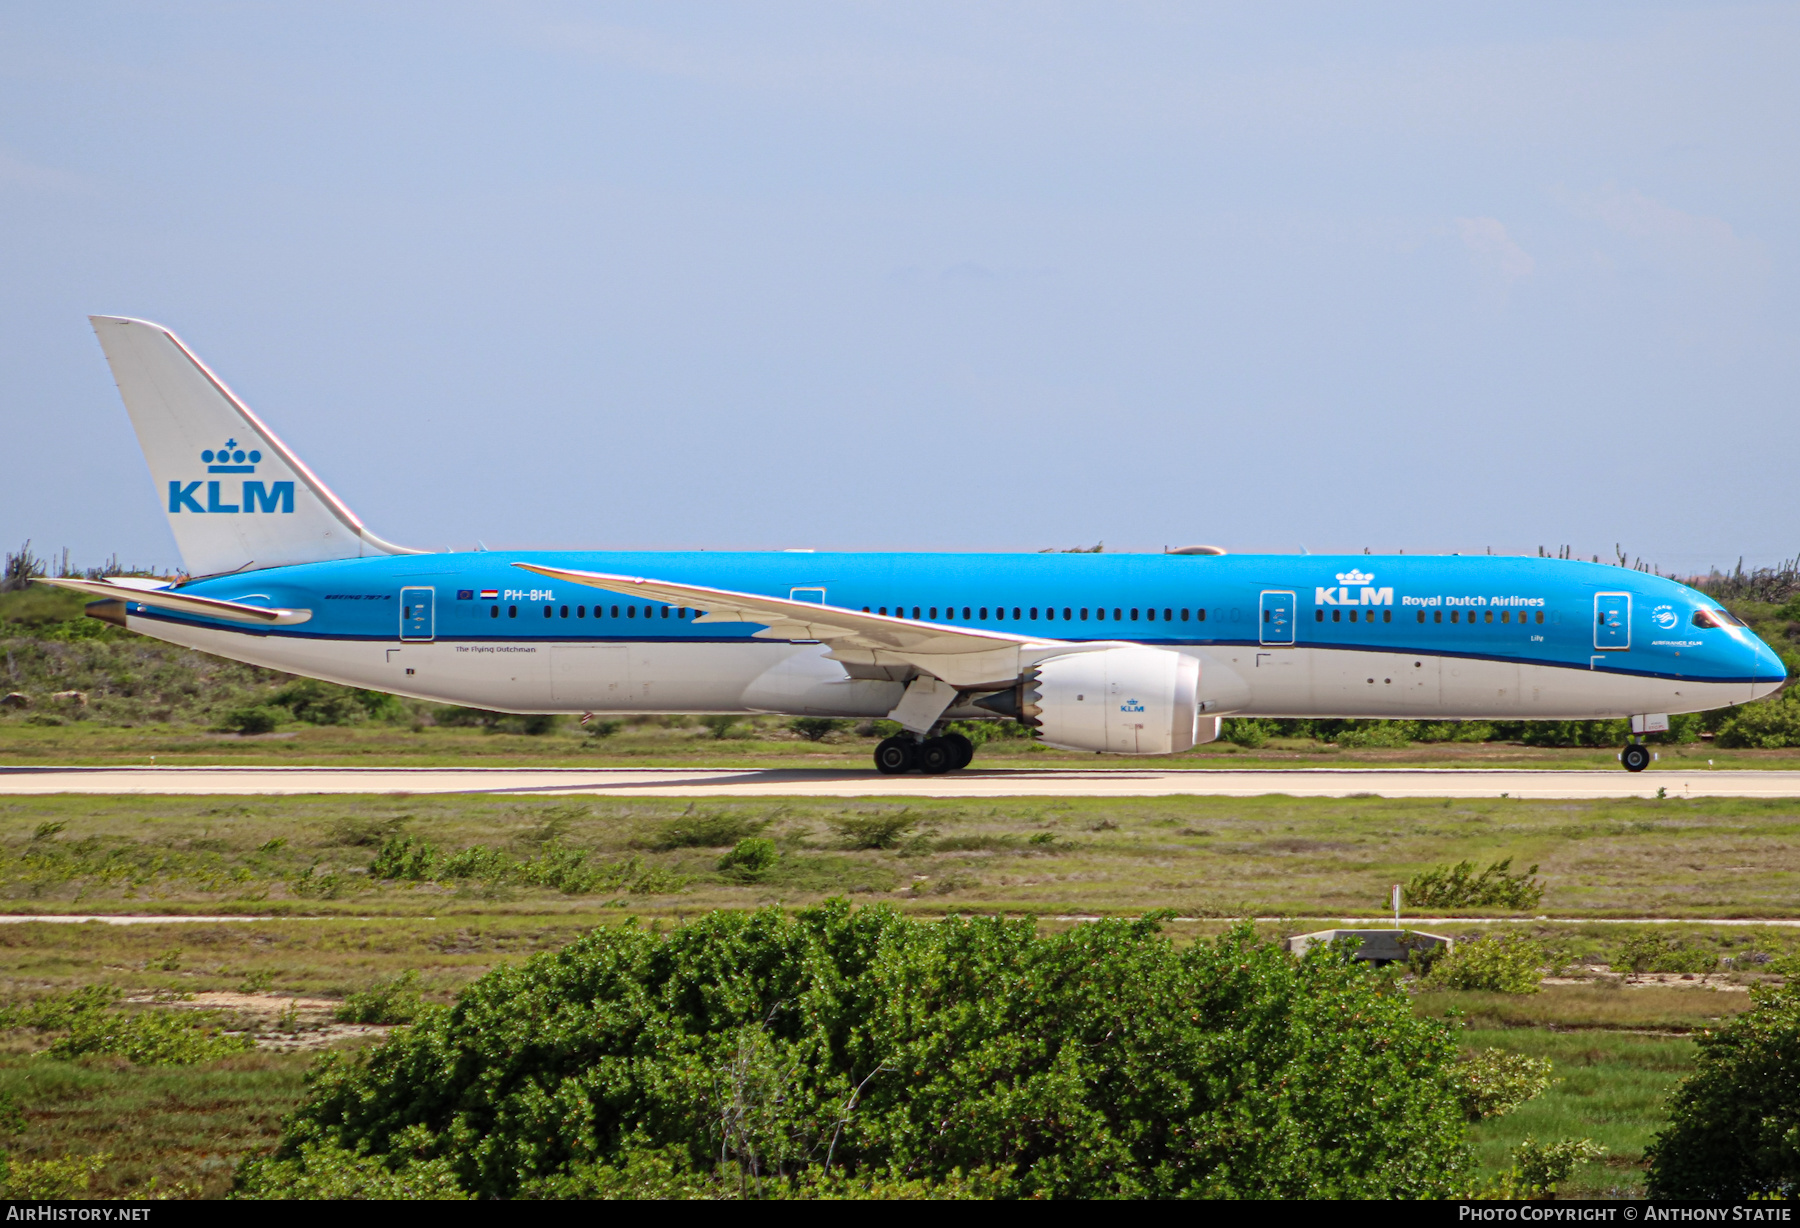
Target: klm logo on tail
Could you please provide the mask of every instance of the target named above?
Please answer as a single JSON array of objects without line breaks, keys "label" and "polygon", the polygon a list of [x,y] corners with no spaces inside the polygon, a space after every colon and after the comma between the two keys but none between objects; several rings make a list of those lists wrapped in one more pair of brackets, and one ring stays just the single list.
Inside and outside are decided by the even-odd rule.
[{"label": "klm logo on tail", "polygon": [[[221,481],[207,482],[207,505],[204,509],[194,495],[200,488],[200,483],[182,483],[173,480],[169,485],[169,511],[197,511],[201,513],[233,513],[239,511],[293,511],[293,483],[256,483],[246,480],[236,502],[226,502]],[[215,452],[210,447],[199,455],[209,474],[253,474],[264,456],[254,448],[245,452],[235,439],[226,439],[225,446]]]},{"label": "klm logo on tail", "polygon": [[[259,480],[243,480],[237,503],[225,503],[222,480],[206,480],[206,501],[203,507],[196,495],[203,480],[187,482],[172,479],[169,483],[169,513],[187,512],[203,514],[270,513],[294,513],[294,482],[277,481],[266,484]],[[262,452],[253,448],[245,451],[234,438],[227,440],[223,448],[202,450],[200,458],[212,474],[254,474],[256,465],[262,461]]]}]

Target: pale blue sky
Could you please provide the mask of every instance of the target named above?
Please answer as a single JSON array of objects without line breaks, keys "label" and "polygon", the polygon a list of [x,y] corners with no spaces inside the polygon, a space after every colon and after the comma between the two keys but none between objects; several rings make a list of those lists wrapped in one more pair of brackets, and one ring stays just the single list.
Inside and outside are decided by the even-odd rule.
[{"label": "pale blue sky", "polygon": [[1679,569],[1800,551],[1795,496],[1800,6],[1699,4],[342,4],[0,3],[0,411],[6,423],[0,540],[168,564],[176,552],[85,314],[141,315],[177,331],[383,536],[424,547],[1028,549],[1105,542],[1118,550],[1211,541],[1235,550],[1627,550]]}]

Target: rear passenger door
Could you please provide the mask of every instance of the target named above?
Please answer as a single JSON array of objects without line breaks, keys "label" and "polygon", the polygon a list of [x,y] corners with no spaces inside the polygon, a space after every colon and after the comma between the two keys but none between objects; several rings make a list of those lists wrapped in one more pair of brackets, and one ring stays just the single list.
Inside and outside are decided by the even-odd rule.
[{"label": "rear passenger door", "polygon": [[1295,642],[1295,627],[1296,595],[1293,591],[1269,590],[1261,593],[1259,627],[1259,642],[1266,646],[1292,646]]}]

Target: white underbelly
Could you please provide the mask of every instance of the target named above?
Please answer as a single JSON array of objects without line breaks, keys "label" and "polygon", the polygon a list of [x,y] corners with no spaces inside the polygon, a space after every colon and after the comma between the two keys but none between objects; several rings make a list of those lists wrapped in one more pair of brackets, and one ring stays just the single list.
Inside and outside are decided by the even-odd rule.
[{"label": "white underbelly", "polygon": [[1706,710],[1748,700],[1746,685],[1634,676],[1607,666],[1626,663],[1607,657],[1589,669],[1420,654],[1248,646],[1208,651],[1208,655],[1231,665],[1249,684],[1253,702],[1240,713],[1247,716],[1448,719],[1590,719]]},{"label": "white underbelly", "polygon": [[347,685],[440,702],[517,713],[707,713],[774,712],[854,717],[884,717],[901,698],[901,683],[851,681],[820,645],[757,641],[722,643],[600,643],[402,642],[258,635],[134,617],[127,620],[131,630],[234,660]]}]

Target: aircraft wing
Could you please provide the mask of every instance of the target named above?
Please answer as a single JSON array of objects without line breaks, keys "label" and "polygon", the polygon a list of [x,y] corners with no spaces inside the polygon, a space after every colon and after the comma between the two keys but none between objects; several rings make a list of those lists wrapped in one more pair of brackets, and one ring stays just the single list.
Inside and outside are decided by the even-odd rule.
[{"label": "aircraft wing", "polygon": [[709,623],[762,623],[766,629],[753,633],[757,638],[822,641],[831,647],[830,657],[849,666],[912,667],[957,687],[1008,686],[1024,666],[1044,656],[1089,650],[1090,646],[1044,637],[905,619],[834,606],[648,578],[590,572],[519,562],[512,565],[552,579],[593,587],[625,596],[704,611],[694,621]]},{"label": "aircraft wing", "polygon": [[182,613],[245,623],[267,625],[288,625],[306,622],[312,617],[312,610],[274,608],[141,587],[142,581],[129,583],[56,577],[38,577],[36,581],[101,598],[135,603]]}]

